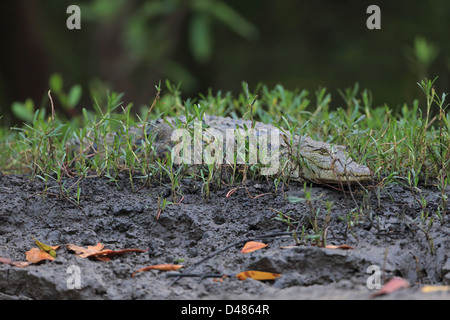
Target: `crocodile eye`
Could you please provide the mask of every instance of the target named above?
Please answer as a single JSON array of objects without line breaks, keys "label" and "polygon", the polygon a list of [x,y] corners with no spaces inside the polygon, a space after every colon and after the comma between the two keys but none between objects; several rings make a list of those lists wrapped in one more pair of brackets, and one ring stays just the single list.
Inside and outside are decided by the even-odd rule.
[{"label": "crocodile eye", "polygon": [[315,150],[316,151],[320,154],[325,156],[326,155],[330,155],[330,153],[328,149],[324,147],[322,147]]}]

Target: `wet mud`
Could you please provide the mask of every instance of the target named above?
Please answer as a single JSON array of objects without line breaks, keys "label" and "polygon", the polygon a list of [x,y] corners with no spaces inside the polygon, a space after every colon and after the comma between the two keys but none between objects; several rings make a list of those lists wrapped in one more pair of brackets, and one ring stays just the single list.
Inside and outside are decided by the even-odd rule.
[{"label": "wet mud", "polygon": [[[75,190],[69,190],[67,198],[61,195],[57,184],[17,175],[0,176],[0,256],[15,261],[25,261],[25,251],[37,246],[31,236],[47,244],[61,246],[54,261],[45,261],[22,268],[0,262],[0,299],[367,299],[377,291],[373,287],[376,275],[382,284],[396,276],[408,280],[410,287],[376,299],[450,299],[449,290],[425,294],[422,290],[425,285],[450,285],[449,216],[439,218],[434,213],[441,201],[439,192],[431,188],[421,189],[420,196],[427,201],[429,216],[425,218],[416,196],[405,187],[397,186],[367,193],[356,190],[352,194],[322,186],[314,186],[310,189],[312,202],[291,202],[291,198],[306,198],[304,185],[293,183],[275,190],[273,183],[267,181],[247,182],[245,187],[211,186],[209,197],[205,200],[205,189],[200,181],[183,180],[182,195],[172,199],[170,186],[156,184],[140,188],[140,182],[134,179],[134,191],[127,177],[113,183],[105,178],[84,179],[79,184],[81,191],[78,204]],[[138,253],[132,252],[116,256],[109,261],[78,257],[64,246],[70,243],[80,246],[93,246],[99,242],[114,250],[132,248],[149,250]],[[173,272],[155,271],[139,272],[132,277],[133,272],[150,265],[182,263],[190,273],[208,277],[172,277]],[[240,280],[233,276],[248,269],[282,274],[278,279],[267,281],[250,279]],[[244,254],[240,251],[246,241],[253,239],[269,244],[265,248]],[[328,245],[346,245],[354,248],[346,250],[319,247],[324,235]],[[283,233],[297,229],[296,238]],[[73,287],[75,275],[79,276],[79,287]],[[66,179],[65,189],[77,180]]]}]

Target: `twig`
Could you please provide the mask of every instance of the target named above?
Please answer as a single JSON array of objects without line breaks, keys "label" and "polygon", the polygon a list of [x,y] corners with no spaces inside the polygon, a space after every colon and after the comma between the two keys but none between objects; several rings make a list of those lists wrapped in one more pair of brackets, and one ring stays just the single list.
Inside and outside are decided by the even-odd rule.
[{"label": "twig", "polygon": [[[51,94],[51,90],[48,91],[48,96],[50,100],[52,116],[51,115],[52,123],[52,134],[55,128],[54,125],[54,113],[55,113],[53,101]],[[55,158],[54,160],[53,147],[53,136],[50,136],[49,139],[49,149],[50,157],[52,160],[52,164],[54,164]]]},{"label": "twig", "polygon": [[251,195],[247,187],[245,186],[241,187],[238,187],[234,188],[227,192],[226,198],[228,198],[239,189],[240,189],[244,188],[247,192],[249,196],[251,199],[255,199],[265,195],[274,194],[272,193],[265,193],[254,196]]},{"label": "twig", "polygon": [[227,277],[232,278],[230,277],[234,277],[237,275],[225,274],[211,274],[193,273],[167,273],[166,276],[169,277],[197,277],[201,278],[198,281],[199,283],[206,278],[222,278]]}]

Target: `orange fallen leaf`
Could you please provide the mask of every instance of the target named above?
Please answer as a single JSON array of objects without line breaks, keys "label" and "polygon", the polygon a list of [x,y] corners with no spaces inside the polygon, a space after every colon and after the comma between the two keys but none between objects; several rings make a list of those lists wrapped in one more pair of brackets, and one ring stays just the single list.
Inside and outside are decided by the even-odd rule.
[{"label": "orange fallen leaf", "polygon": [[236,277],[240,280],[244,280],[248,278],[251,278],[255,280],[273,280],[281,276],[281,274],[267,272],[257,271],[245,271],[236,275]]},{"label": "orange fallen leaf", "polygon": [[250,241],[246,243],[242,249],[241,252],[245,254],[246,253],[252,252],[263,248],[268,246],[269,245],[260,242]]},{"label": "orange fallen leaf", "polygon": [[371,297],[371,298],[387,294],[389,294],[403,288],[408,288],[410,283],[406,280],[400,277],[393,277],[378,291],[369,297]]},{"label": "orange fallen leaf", "polygon": [[95,246],[89,246],[86,248],[82,247],[72,244],[68,244],[66,245],[67,249],[68,249],[75,252],[75,254],[82,258],[88,257],[90,255],[88,254],[95,253],[101,251],[104,247],[104,245],[100,243],[99,243]]},{"label": "orange fallen leaf", "polygon": [[6,264],[18,267],[26,267],[30,265],[31,263],[27,261],[12,261],[12,260],[8,258],[0,257],[0,262]]},{"label": "orange fallen leaf", "polygon": [[228,278],[228,275],[224,275],[220,278],[215,278],[214,277],[213,282],[218,282],[223,283],[224,281],[224,279]]},{"label": "orange fallen leaf", "polygon": [[110,261],[109,257],[117,255],[119,255],[130,252],[145,252],[149,250],[150,249],[141,250],[143,249],[128,249],[112,250],[108,250],[107,249],[97,252],[91,253],[86,257],[95,257],[99,260],[106,261]]},{"label": "orange fallen leaf", "polygon": [[9,264],[9,266],[12,262],[12,260],[8,258],[0,257],[0,263]]},{"label": "orange fallen leaf", "polygon": [[25,253],[26,255],[26,260],[32,263],[37,263],[43,260],[55,260],[55,258],[53,257],[48,253],[39,248],[33,248],[31,249]]},{"label": "orange fallen leaf", "polygon": [[134,277],[136,273],[141,272],[149,271],[150,270],[169,271],[176,271],[183,267],[183,265],[162,264],[161,264],[159,265],[154,265],[145,267],[133,272],[132,277]]},{"label": "orange fallen leaf", "polygon": [[66,246],[69,250],[74,251],[76,255],[82,258],[93,257],[97,258],[98,260],[105,261],[109,261],[111,256],[118,255],[129,252],[144,252],[149,249],[144,250],[138,249],[125,249],[117,250],[103,249],[105,245],[99,243],[95,246],[89,246],[86,248],[74,245],[75,244],[67,244]]},{"label": "orange fallen leaf", "polygon": [[15,261],[10,264],[17,267],[21,267],[21,268],[29,266],[31,263],[32,262],[24,261]]},{"label": "orange fallen leaf", "polygon": [[428,286],[425,286],[420,290],[424,293],[443,292],[445,292],[450,291],[450,286],[442,286],[430,285],[426,285]]}]

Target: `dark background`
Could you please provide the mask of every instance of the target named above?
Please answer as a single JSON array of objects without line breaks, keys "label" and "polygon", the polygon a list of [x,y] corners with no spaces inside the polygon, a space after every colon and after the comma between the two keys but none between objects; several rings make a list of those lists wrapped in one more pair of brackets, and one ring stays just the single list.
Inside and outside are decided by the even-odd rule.
[{"label": "dark background", "polygon": [[[240,93],[242,81],[247,81],[251,89],[261,82],[271,87],[279,83],[289,89],[307,89],[312,99],[318,87],[325,87],[333,93],[333,108],[342,105],[343,101],[336,92],[359,83],[360,88],[367,88],[373,93],[374,105],[388,104],[392,109],[422,96],[416,83],[425,77],[432,78],[439,76],[437,87],[438,92],[449,92],[450,58],[450,1],[420,0],[372,1],[350,0],[282,1],[268,0],[101,0],[79,1],[51,0],[1,0],[0,5],[0,115],[4,116],[2,124],[18,123],[11,111],[11,104],[15,101],[23,102],[30,97],[37,107],[48,105],[47,95],[50,75],[56,72],[62,76],[65,90],[78,83],[83,87],[83,97],[75,110],[92,105],[91,95],[102,94],[107,89],[125,93],[124,99],[138,106],[150,103],[155,95],[155,85],[168,79],[175,83],[181,82],[182,97],[194,97],[210,89]],[[67,30],[67,7],[73,3],[81,7],[81,30]],[[381,10],[381,30],[369,30],[366,26],[367,6],[377,4]]]}]

